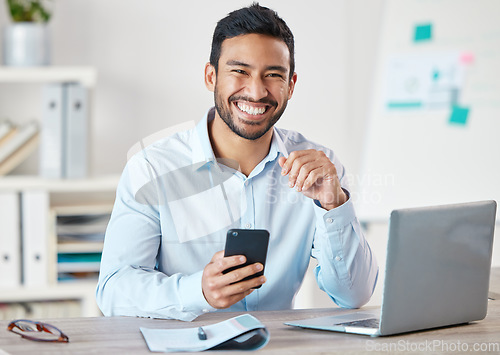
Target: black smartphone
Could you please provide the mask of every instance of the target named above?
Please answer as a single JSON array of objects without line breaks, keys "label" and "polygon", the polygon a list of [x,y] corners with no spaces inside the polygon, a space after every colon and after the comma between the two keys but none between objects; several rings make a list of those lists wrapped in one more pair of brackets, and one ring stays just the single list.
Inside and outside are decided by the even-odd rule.
[{"label": "black smartphone", "polygon": [[[224,256],[243,255],[246,257],[246,263],[235,267],[229,268],[223,271],[224,274],[233,270],[255,263],[260,263],[265,267],[267,253],[269,241],[269,232],[266,230],[253,229],[255,230],[245,229],[231,229],[227,232]],[[264,267],[263,270],[255,274],[249,276],[242,280],[243,281],[264,275]],[[259,286],[255,288],[261,288]]]}]

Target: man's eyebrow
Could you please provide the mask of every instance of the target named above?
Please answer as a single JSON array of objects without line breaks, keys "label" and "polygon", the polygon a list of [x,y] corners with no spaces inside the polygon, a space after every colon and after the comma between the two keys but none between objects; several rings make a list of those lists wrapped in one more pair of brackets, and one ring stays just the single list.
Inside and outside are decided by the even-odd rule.
[{"label": "man's eyebrow", "polygon": [[283,73],[287,73],[288,71],[288,69],[282,66],[276,65],[272,66],[268,66],[266,69],[269,71],[278,71]]},{"label": "man's eyebrow", "polygon": [[[247,67],[251,68],[252,67],[250,64],[236,60],[230,60],[226,62],[226,65],[231,66],[236,66]],[[278,71],[283,73],[287,73],[288,71],[288,69],[282,66],[278,65],[270,65],[272,66],[267,66],[266,69],[268,71]]]},{"label": "man's eyebrow", "polygon": [[239,60],[230,60],[226,62],[226,65],[233,66],[237,66],[250,67],[250,65],[246,63],[238,61]]}]

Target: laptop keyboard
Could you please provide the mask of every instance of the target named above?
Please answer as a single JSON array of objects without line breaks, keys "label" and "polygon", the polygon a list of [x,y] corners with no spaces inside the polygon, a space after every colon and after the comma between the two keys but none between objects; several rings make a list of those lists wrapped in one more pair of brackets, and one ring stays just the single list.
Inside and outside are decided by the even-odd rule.
[{"label": "laptop keyboard", "polygon": [[357,320],[359,321],[344,322],[336,324],[334,325],[347,326],[355,327],[372,328],[379,328],[379,319],[375,318],[369,318],[371,319]]}]

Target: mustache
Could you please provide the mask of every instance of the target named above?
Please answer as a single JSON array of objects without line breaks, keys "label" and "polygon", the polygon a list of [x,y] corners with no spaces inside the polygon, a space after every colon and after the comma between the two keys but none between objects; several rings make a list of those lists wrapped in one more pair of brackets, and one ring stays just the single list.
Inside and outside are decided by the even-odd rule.
[{"label": "mustache", "polygon": [[238,101],[238,100],[247,101],[253,103],[258,103],[267,104],[274,107],[277,107],[278,105],[277,101],[274,100],[269,98],[263,98],[259,100],[255,100],[249,97],[236,95],[232,95],[234,96],[230,96],[228,101],[231,103],[231,102]]}]

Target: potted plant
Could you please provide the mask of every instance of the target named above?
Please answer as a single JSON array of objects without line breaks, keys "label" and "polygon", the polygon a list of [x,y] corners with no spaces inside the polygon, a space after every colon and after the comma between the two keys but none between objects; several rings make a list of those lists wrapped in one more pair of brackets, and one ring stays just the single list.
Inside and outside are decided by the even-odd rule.
[{"label": "potted plant", "polygon": [[14,66],[25,66],[50,65],[50,37],[47,24],[51,17],[51,12],[48,7],[48,2],[44,0],[7,0],[7,6],[13,22],[5,27],[3,32],[3,61],[5,65]]}]

